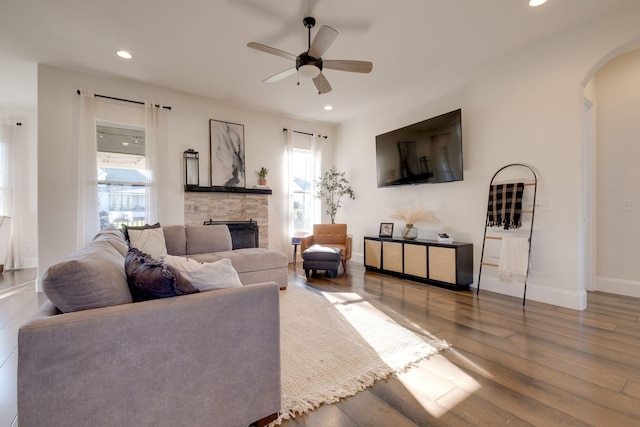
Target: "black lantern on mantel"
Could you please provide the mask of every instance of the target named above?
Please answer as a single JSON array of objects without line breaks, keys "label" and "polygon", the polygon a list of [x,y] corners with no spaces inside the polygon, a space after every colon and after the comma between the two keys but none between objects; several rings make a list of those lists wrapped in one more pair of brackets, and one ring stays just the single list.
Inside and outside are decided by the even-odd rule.
[{"label": "black lantern on mantel", "polygon": [[187,149],[183,154],[184,161],[185,181],[185,187],[199,186],[199,153],[192,149]]}]

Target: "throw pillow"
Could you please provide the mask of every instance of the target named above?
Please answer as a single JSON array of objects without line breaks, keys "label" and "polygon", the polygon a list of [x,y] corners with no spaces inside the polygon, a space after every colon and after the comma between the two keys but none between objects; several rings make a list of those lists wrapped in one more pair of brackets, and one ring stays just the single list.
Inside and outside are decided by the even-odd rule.
[{"label": "throw pillow", "polygon": [[185,279],[180,274],[175,268],[165,264],[161,261],[155,259],[135,248],[131,248],[127,253],[125,260],[125,270],[130,291],[134,302],[175,296],[199,292],[198,289],[193,286]]},{"label": "throw pillow", "polygon": [[122,234],[123,232],[126,241],[128,242],[129,240],[129,236],[128,231],[131,230],[141,230],[155,228],[160,228],[161,226],[159,222],[152,225],[146,224],[142,226],[130,226],[123,224],[121,225],[122,229]]},{"label": "throw pillow", "polygon": [[225,288],[238,287],[243,286],[237,272],[233,267],[230,259],[225,258],[215,262],[209,263],[200,263],[192,259],[188,259],[183,257],[167,255],[164,260],[166,264],[175,268],[186,279],[195,287],[201,291],[206,291]]},{"label": "throw pillow", "polygon": [[165,238],[163,228],[158,224],[146,228],[140,227],[126,227],[130,247],[134,247],[156,259],[162,259],[167,253]]}]

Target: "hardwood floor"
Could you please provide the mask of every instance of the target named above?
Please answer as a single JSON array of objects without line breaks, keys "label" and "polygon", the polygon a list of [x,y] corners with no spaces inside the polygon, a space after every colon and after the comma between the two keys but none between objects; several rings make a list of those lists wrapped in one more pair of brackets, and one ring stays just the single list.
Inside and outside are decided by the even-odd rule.
[{"label": "hardwood floor", "polygon": [[17,350],[17,333],[20,326],[26,321],[45,299],[43,295],[35,292],[35,269],[6,271],[0,275],[0,427],[12,427],[17,426],[16,393]]},{"label": "hardwood floor", "polygon": [[331,279],[323,277],[306,281],[300,268],[290,282],[322,291],[354,292],[401,324],[419,333],[434,335],[449,342],[453,347],[394,378],[379,382],[357,395],[286,422],[283,426],[465,426],[469,425],[556,426],[623,426],[640,425],[640,299],[600,293],[588,293],[588,310],[581,312],[529,301],[523,309],[520,299],[492,293],[455,292],[364,271],[360,265],[350,265],[348,275]]},{"label": "hardwood floor", "polygon": [[[483,291],[478,298],[473,292],[455,292],[364,271],[361,265],[349,264],[349,274],[335,278],[315,277],[307,281],[300,267],[290,273],[290,283],[318,291],[355,293],[406,327],[423,334],[428,334],[447,340],[453,347],[421,363],[397,377],[378,382],[366,390],[332,405],[324,405],[314,411],[283,423],[286,427],[341,426],[465,426],[469,425],[556,426],[631,426],[640,424],[640,299],[600,293],[588,293],[588,310],[581,312],[529,301],[523,309],[520,299]],[[15,426],[15,383],[17,330],[44,299],[34,291],[34,270],[0,274],[0,427]]]}]

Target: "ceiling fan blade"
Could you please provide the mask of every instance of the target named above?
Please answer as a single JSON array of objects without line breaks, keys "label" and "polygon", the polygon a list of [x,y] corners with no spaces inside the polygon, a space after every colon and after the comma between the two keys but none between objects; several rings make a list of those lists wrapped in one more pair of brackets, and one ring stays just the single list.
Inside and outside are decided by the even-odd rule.
[{"label": "ceiling fan blade", "polygon": [[248,47],[263,51],[264,52],[290,59],[296,61],[297,56],[287,52],[268,46],[259,43],[253,42],[249,42],[247,45]]},{"label": "ceiling fan blade", "polygon": [[276,74],[263,80],[264,83],[272,83],[283,79],[287,77],[296,73],[297,69],[294,67],[287,69]]},{"label": "ceiling fan blade", "polygon": [[322,25],[313,40],[310,46],[308,53],[311,56],[315,58],[321,58],[321,57],[336,39],[338,35],[338,31],[326,25]]},{"label": "ceiling fan blade", "polygon": [[373,66],[372,62],[366,61],[342,60],[323,60],[323,68],[326,69],[338,70],[342,71],[362,73],[367,73],[371,72]]},{"label": "ceiling fan blade", "polygon": [[329,92],[333,89],[332,88],[328,81],[324,75],[324,74],[320,73],[319,75],[312,79],[315,85],[318,90],[319,94],[324,94]]}]

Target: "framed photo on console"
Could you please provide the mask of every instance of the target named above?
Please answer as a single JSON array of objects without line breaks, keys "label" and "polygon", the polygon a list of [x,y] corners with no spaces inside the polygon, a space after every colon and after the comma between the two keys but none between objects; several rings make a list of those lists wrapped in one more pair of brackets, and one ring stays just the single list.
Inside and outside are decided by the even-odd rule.
[{"label": "framed photo on console", "polygon": [[380,223],[379,237],[392,237],[393,233],[393,231],[394,223]]}]

